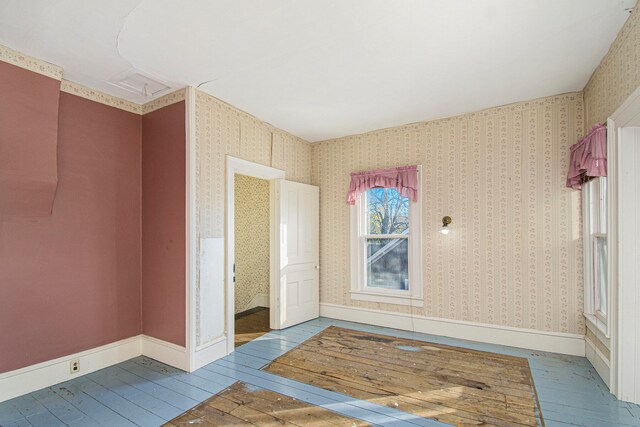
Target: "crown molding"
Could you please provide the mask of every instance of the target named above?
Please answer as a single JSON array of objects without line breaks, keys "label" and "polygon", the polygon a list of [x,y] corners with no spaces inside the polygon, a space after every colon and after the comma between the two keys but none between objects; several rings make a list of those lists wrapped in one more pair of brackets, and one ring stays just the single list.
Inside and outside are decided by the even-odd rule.
[{"label": "crown molding", "polygon": [[141,114],[146,114],[167,106],[180,102],[185,100],[186,96],[186,88],[182,88],[156,99],[146,103],[142,106],[142,110]]},{"label": "crown molding", "polygon": [[142,105],[96,90],[84,86],[77,83],[66,80],[62,80],[61,91],[67,93],[106,105],[130,112],[136,114],[142,114]]},{"label": "crown molding", "polygon": [[156,99],[144,104],[140,104],[112,95],[63,79],[61,86],[61,91],[87,99],[96,102],[139,115],[143,115],[164,107],[185,100],[185,88],[183,88]]},{"label": "crown molding", "polygon": [[60,81],[62,78],[63,71],[62,67],[49,63],[14,50],[0,44],[0,61],[2,61],[54,79]]}]

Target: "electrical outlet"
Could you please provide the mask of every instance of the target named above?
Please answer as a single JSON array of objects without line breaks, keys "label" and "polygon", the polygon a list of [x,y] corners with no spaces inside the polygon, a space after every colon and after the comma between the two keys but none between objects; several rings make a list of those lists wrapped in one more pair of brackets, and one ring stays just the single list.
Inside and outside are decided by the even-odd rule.
[{"label": "electrical outlet", "polygon": [[74,374],[80,371],[80,363],[78,359],[77,359],[70,361],[70,373],[73,374]]}]

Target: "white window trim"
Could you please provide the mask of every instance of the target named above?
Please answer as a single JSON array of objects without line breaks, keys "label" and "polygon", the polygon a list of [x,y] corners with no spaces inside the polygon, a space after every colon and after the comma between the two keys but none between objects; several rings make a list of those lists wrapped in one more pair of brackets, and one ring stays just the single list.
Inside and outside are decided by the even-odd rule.
[{"label": "white window trim", "polygon": [[[583,230],[584,270],[584,316],[586,321],[602,333],[606,338],[610,338],[610,328],[609,315],[604,316],[600,311],[596,309],[598,295],[596,295],[595,281],[595,236],[605,237],[608,235],[602,232],[602,228],[598,222],[598,218],[593,218],[591,214],[593,206],[598,211],[600,211],[600,200],[594,200],[599,194],[594,187],[595,181],[591,181],[587,184],[583,185],[582,196]],[[611,284],[608,282],[607,291],[607,313],[611,313]],[[607,251],[610,251],[610,249],[607,240]],[[607,217],[607,227],[610,219]],[[607,186],[610,184],[607,179]]]},{"label": "white window trim", "polygon": [[[422,198],[421,185],[422,167],[418,166],[418,202],[409,201],[409,220],[410,224],[409,247],[409,290],[377,289],[367,288],[364,283],[365,273],[364,246],[360,240],[366,238],[366,234],[359,234],[365,220],[361,202],[363,197],[358,198],[356,204],[350,207],[350,233],[351,299],[355,300],[422,307],[423,305],[422,262]],[[407,238],[406,234],[397,236]]]}]

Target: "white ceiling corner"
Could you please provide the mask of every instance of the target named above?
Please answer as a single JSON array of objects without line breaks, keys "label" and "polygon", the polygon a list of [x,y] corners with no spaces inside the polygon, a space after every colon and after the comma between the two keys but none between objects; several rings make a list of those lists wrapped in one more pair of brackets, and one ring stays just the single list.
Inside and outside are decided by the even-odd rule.
[{"label": "white ceiling corner", "polygon": [[508,103],[582,89],[624,23],[636,0],[393,0],[225,0],[118,0],[106,2],[97,0],[0,0],[0,44],[63,66],[66,79],[140,103],[149,100],[108,84],[114,77],[134,69],[177,88],[186,85],[195,86],[259,118],[312,142],[401,124],[454,115]]}]

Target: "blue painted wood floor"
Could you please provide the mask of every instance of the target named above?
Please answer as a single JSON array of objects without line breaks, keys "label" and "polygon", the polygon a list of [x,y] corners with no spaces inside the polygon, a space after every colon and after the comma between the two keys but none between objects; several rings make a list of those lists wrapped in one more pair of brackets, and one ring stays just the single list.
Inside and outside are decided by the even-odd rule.
[{"label": "blue painted wood floor", "polygon": [[547,426],[640,426],[640,406],[618,401],[608,391],[605,385],[585,358],[538,352],[384,328],[321,318],[281,331],[274,331],[238,348],[235,353],[189,374],[183,372],[145,357],[139,357],[85,376],[0,403],[0,427],[32,426],[158,426],[205,400],[238,380],[310,403],[347,416],[360,419],[375,425],[392,426],[435,426],[443,424],[391,408],[360,400],[264,372],[260,368],[330,325],[517,356],[528,358],[542,408],[542,415]]}]

